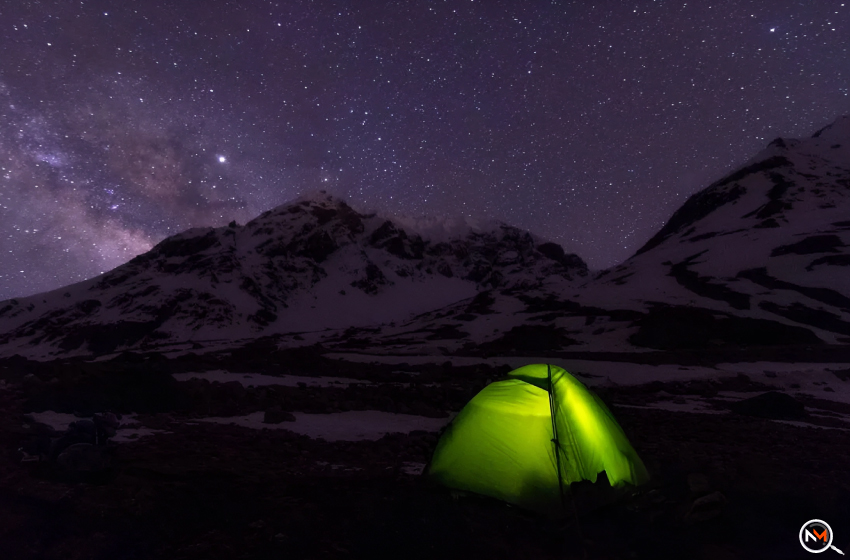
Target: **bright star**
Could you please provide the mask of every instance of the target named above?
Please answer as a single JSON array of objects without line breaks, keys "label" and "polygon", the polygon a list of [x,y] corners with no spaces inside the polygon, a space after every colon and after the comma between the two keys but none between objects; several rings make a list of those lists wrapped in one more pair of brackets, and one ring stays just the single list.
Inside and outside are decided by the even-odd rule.
[{"label": "bright star", "polygon": [[225,156],[218,156],[218,161],[221,163],[225,163],[226,161],[226,160]]},{"label": "bright star", "polygon": [[770,32],[775,32],[775,28],[770,28]]}]

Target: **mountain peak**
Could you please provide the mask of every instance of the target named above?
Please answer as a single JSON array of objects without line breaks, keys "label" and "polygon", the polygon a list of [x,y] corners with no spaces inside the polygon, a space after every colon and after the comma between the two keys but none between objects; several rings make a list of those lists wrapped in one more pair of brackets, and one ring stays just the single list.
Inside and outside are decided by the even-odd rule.
[{"label": "mountain peak", "polygon": [[[815,209],[829,210],[849,203],[846,192],[847,168],[850,164],[850,116],[840,116],[830,124],[820,129],[809,138],[795,139],[778,137],[769,143],[767,147],[743,166],[691,196],[671,217],[668,221],[634,256],[641,255],[675,236],[699,238],[704,235],[720,235],[717,211],[736,213],[743,221],[732,220],[739,231],[777,228],[789,221],[788,213],[797,207],[802,212]],[[697,227],[697,222],[704,222],[702,227]]]},{"label": "mountain peak", "polygon": [[820,138],[818,139],[834,142],[850,142],[850,115],[842,115],[830,124],[822,128],[813,134],[811,138]]},{"label": "mountain peak", "polygon": [[323,205],[332,205],[345,204],[345,201],[338,197],[329,194],[326,190],[320,189],[311,189],[304,192],[292,201],[285,204],[288,205],[303,203],[313,203]]},{"label": "mountain peak", "polygon": [[[586,264],[554,243],[547,243],[527,232],[503,224],[492,229],[476,230],[464,222],[443,239],[423,238],[415,229],[387,216],[360,213],[343,200],[320,190],[305,193],[298,198],[266,212],[242,226],[190,230],[165,239],[152,250],[103,275],[49,295],[37,295],[0,308],[0,345],[21,353],[69,352],[102,354],[128,348],[149,347],[201,339],[246,338],[284,333],[387,324],[473,297],[479,292],[566,283],[587,273]],[[42,325],[52,341],[45,345],[32,325]]]}]

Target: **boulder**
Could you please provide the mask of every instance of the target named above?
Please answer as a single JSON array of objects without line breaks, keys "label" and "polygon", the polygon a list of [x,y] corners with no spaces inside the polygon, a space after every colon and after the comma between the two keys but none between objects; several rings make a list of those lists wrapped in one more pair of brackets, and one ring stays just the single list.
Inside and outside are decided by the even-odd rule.
[{"label": "boulder", "polygon": [[41,387],[43,385],[43,381],[35,375],[30,373],[23,377],[22,384],[25,389],[33,389]]},{"label": "boulder", "polygon": [[295,421],[294,415],[288,412],[284,411],[280,409],[270,409],[264,412],[263,423],[270,424],[277,424],[288,421]]},{"label": "boulder", "polygon": [[95,414],[92,420],[96,429],[98,439],[102,438],[107,439],[116,435],[120,423],[118,418],[114,413],[108,412],[100,414]]},{"label": "boulder", "polygon": [[775,391],[771,391],[750,398],[739,401],[730,405],[730,409],[738,414],[770,419],[793,420],[807,418],[804,405],[789,395]]},{"label": "boulder", "polygon": [[29,425],[29,428],[33,434],[53,436],[57,433],[57,430],[51,426],[40,422],[35,419],[32,413],[27,413],[22,416],[24,422]]},{"label": "boulder", "polygon": [[239,400],[245,397],[246,391],[245,387],[238,381],[228,381],[230,382],[221,383],[220,387],[222,391],[226,397],[230,397]]},{"label": "boulder", "polygon": [[693,503],[691,507],[684,517],[685,522],[690,523],[695,523],[705,521],[719,516],[722,512],[728,499],[718,490],[712,493],[697,499]]},{"label": "boulder", "polygon": [[96,473],[105,470],[109,467],[109,459],[106,448],[86,443],[77,443],[66,448],[57,458],[56,462],[58,467],[67,473],[80,474]]},{"label": "boulder", "polygon": [[690,473],[687,479],[689,489],[692,496],[703,496],[709,493],[711,489],[708,478],[703,473]]}]

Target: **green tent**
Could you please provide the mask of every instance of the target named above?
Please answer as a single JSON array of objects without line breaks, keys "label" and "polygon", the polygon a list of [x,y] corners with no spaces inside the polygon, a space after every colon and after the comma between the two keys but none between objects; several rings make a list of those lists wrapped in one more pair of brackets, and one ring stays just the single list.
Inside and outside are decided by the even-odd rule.
[{"label": "green tent", "polygon": [[596,482],[597,474],[604,470],[612,486],[640,485],[650,478],[643,464],[608,408],[578,380],[560,367],[534,363],[510,372],[507,379],[489,384],[468,403],[448,427],[438,443],[426,474],[448,487],[494,497],[530,509],[545,512],[557,512],[562,504],[562,497],[570,484],[582,480]]}]

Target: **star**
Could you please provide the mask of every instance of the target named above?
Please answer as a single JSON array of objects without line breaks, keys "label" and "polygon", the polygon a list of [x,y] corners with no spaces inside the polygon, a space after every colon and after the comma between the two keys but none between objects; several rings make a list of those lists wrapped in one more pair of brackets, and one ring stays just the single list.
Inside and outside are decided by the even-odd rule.
[{"label": "star", "polygon": [[[55,289],[113,268],[176,232],[249,220],[320,185],[362,211],[452,219],[457,214],[502,221],[558,243],[597,270],[623,262],[659,229],[683,201],[765,146],[765,138],[805,136],[850,111],[844,54],[850,47],[850,2],[755,2],[748,0],[683,3],[683,10],[652,10],[649,3],[573,2],[564,10],[521,1],[508,12],[488,9],[483,2],[424,3],[422,9],[386,10],[373,6],[393,3],[241,2],[209,0],[201,11],[192,3],[149,0],[129,9],[106,2],[5,2],[2,20],[10,25],[0,41],[0,300]],[[761,26],[781,41],[764,36]]]}]

